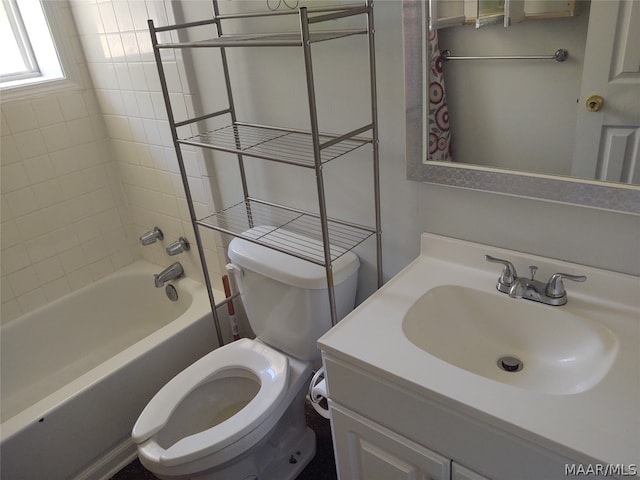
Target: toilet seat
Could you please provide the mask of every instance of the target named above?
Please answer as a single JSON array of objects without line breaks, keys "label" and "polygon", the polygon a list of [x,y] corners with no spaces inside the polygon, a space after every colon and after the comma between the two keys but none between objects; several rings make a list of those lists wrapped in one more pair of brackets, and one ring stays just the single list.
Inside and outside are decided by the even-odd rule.
[{"label": "toilet seat", "polygon": [[[133,429],[132,436],[139,448],[145,449],[147,455],[163,465],[170,466],[192,461],[217,451],[237,441],[259,426],[272,412],[286,394],[289,377],[288,357],[256,340],[242,339],[217,349],[208,354],[177,375],[162,388],[152,399],[141,414]],[[229,376],[229,370],[252,373],[260,384],[259,390],[249,403],[236,414],[213,427],[181,439],[166,449],[159,445],[154,436],[164,428],[174,411],[187,396],[199,386],[222,376]]]}]

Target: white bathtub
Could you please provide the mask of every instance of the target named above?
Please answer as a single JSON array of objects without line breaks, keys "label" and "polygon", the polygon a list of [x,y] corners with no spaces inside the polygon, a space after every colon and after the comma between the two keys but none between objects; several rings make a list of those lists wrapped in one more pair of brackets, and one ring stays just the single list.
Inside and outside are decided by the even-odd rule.
[{"label": "white bathtub", "polygon": [[130,438],[131,428],[147,402],[174,375],[218,345],[206,290],[203,285],[186,278],[174,282],[179,295],[178,302],[168,300],[163,288],[154,288],[152,275],[162,268],[139,261],[97,282],[2,326],[0,334],[1,370],[0,478],[11,480],[97,479],[106,477],[135,457],[135,447]]}]

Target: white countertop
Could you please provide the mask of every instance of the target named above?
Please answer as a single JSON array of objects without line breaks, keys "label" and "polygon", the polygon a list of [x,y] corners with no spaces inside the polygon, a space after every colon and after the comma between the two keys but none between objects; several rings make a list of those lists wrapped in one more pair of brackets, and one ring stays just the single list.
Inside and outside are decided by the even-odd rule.
[{"label": "white countertop", "polygon": [[[421,243],[421,255],[319,340],[320,348],[330,354],[366,368],[419,393],[453,400],[467,407],[467,412],[477,412],[500,419],[503,428],[544,446],[561,449],[568,456],[580,461],[587,459],[609,464],[640,465],[640,278],[424,233]],[[432,288],[441,285],[463,285],[495,295],[503,295],[494,288],[502,266],[485,262],[485,253],[512,261],[521,272],[534,263],[539,267],[537,278],[544,279],[557,272],[588,276],[585,283],[566,282],[569,302],[560,308],[600,323],[612,331],[619,341],[617,357],[607,375],[591,389],[576,394],[553,394],[530,390],[494,381],[449,364],[425,352],[405,337],[402,326],[404,316],[415,301]]]}]

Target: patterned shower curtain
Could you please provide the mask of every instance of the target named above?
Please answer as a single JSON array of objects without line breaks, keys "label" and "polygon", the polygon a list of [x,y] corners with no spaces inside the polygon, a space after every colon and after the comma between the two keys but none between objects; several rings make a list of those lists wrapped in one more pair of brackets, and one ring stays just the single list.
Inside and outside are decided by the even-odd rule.
[{"label": "patterned shower curtain", "polygon": [[434,29],[429,31],[428,49],[430,65],[429,72],[429,113],[428,117],[429,131],[428,145],[429,149],[428,160],[449,162],[453,161],[451,150],[451,135],[449,123],[449,116],[445,92],[443,73],[443,62],[438,44],[438,38],[437,31]]}]

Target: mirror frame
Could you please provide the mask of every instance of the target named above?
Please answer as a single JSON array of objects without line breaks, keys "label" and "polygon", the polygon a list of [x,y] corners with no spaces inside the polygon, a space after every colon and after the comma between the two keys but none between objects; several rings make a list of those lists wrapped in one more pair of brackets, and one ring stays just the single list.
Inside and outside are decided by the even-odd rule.
[{"label": "mirror frame", "polygon": [[406,169],[407,179],[425,183],[436,184],[569,204],[640,215],[640,187],[638,186],[584,179],[521,172],[464,164],[436,162],[424,162],[427,150],[427,112],[428,108],[427,83],[428,74],[426,49],[428,36],[428,0],[402,0],[403,46],[404,56],[405,92]]}]

